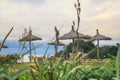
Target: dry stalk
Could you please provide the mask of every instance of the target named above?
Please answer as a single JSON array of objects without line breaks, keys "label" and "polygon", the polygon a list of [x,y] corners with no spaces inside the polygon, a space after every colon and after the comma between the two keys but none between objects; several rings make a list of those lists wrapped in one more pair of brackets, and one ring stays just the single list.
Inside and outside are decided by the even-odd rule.
[{"label": "dry stalk", "polygon": [[59,32],[55,26],[56,39],[57,43],[57,45],[55,45],[55,53],[53,61],[54,64],[56,61],[56,56],[58,49],[59,39],[58,41]]},{"label": "dry stalk", "polygon": [[[76,31],[77,37],[77,42],[76,55],[78,55],[78,51],[80,43],[79,40],[80,42],[79,36],[78,29],[79,31],[80,19],[80,14],[81,10],[80,6],[80,2],[81,1],[77,0],[77,3],[75,3],[75,8],[77,12],[77,27]],[[76,64],[77,67],[77,62]],[[76,60],[77,61],[77,57]]]},{"label": "dry stalk", "polygon": [[1,51],[4,44],[4,43],[11,32],[12,32],[13,28],[13,26],[5,37],[2,43],[1,44],[0,51]]}]

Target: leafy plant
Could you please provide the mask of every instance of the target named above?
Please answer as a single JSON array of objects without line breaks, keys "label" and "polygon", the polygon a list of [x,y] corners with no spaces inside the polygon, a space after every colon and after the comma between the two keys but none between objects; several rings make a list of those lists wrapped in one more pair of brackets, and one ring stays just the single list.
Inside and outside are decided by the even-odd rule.
[{"label": "leafy plant", "polygon": [[116,64],[116,80],[119,80],[120,78],[120,47],[119,45],[119,49],[117,53]]}]

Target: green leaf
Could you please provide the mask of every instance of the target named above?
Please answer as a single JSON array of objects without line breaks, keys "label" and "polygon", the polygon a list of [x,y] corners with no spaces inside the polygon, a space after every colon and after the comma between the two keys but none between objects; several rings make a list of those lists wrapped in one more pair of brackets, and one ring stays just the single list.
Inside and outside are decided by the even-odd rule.
[{"label": "green leaf", "polygon": [[117,53],[116,66],[116,72],[117,80],[119,80],[120,78],[120,45]]},{"label": "green leaf", "polygon": [[12,79],[14,80],[15,79],[23,73],[24,73],[29,70],[31,70],[31,67],[28,67],[24,68],[13,74],[15,75],[12,75]]},{"label": "green leaf", "polygon": [[65,75],[65,80],[67,80],[67,79],[70,75],[70,74],[74,73],[77,69],[81,68],[81,66],[78,66],[74,68],[68,72],[69,73]]}]

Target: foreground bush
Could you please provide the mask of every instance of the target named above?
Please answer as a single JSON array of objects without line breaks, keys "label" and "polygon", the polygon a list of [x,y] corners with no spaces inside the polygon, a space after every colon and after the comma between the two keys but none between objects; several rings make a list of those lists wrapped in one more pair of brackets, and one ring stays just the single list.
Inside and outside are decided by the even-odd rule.
[{"label": "foreground bush", "polygon": [[78,59],[79,54],[72,60],[64,60],[61,58],[56,59],[56,61],[54,61],[54,58],[48,59],[47,60],[44,56],[42,59],[39,60],[42,62],[38,63],[36,61],[33,63],[26,63],[16,64],[18,63],[11,61],[13,62],[6,63],[6,61],[4,60],[0,62],[0,80],[92,80],[90,79],[97,80],[119,80],[120,75],[119,70],[120,68],[119,61],[120,47],[118,53],[118,54],[116,62],[116,68],[115,65],[115,57],[111,58],[109,63],[100,63],[86,64],[81,64],[80,62],[81,58]]}]

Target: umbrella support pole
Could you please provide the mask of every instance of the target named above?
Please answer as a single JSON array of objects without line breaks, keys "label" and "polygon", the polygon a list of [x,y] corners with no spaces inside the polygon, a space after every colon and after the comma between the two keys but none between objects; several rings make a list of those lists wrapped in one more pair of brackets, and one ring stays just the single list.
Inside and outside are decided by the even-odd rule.
[{"label": "umbrella support pole", "polygon": [[30,64],[31,62],[31,41],[29,41],[30,51]]},{"label": "umbrella support pole", "polygon": [[[72,51],[73,55],[75,53],[75,49],[74,42],[75,41],[73,37],[72,41],[73,43]],[[73,60],[75,57],[74,55]]]},{"label": "umbrella support pole", "polygon": [[56,58],[58,47],[56,44],[54,47],[55,48],[55,52],[53,60],[53,64],[54,63],[56,62]]},{"label": "umbrella support pole", "polygon": [[75,48],[74,43],[75,41],[73,37],[72,41],[73,43],[73,47],[72,52],[75,53]]},{"label": "umbrella support pole", "polygon": [[97,41],[97,58],[98,64],[100,62],[99,59],[99,38]]}]

